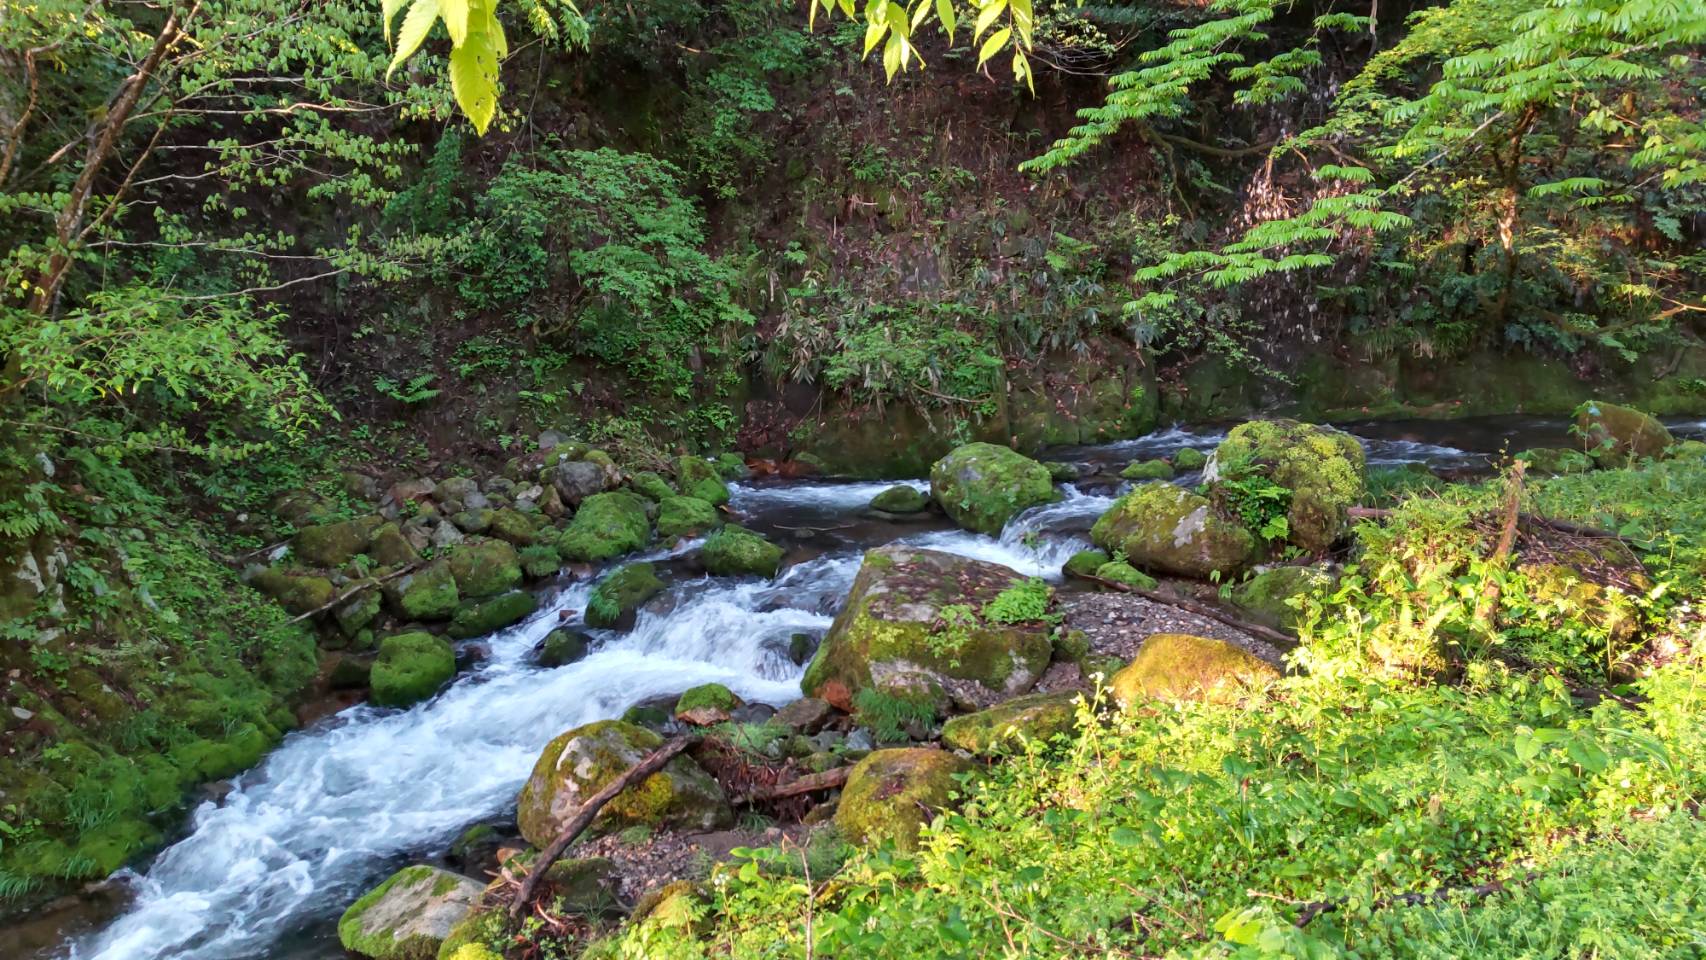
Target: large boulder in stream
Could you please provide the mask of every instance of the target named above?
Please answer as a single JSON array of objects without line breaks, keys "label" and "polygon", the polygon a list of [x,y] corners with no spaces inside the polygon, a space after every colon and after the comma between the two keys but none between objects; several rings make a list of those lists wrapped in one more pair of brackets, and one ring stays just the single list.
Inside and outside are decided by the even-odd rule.
[{"label": "large boulder in stream", "polygon": [[1286,540],[1312,554],[1325,554],[1349,529],[1348,510],[1363,498],[1367,489],[1365,455],[1357,438],[1336,429],[1288,420],[1255,420],[1240,425],[1228,433],[1204,466],[1204,480],[1216,488],[1216,497],[1232,505],[1240,501],[1251,478],[1260,477],[1289,490]]},{"label": "large boulder in stream", "polygon": [[1666,427],[1654,417],[1632,408],[1598,401],[1589,401],[1579,407],[1576,414],[1576,427],[1590,455],[1604,462],[1615,464],[1641,458],[1658,458],[1675,441]]},{"label": "large boulder in stream", "polygon": [[744,528],[730,525],[721,529],[707,539],[700,549],[700,559],[708,573],[719,576],[756,576],[770,578],[776,576],[784,555],[783,548]]},{"label": "large boulder in stream", "polygon": [[627,490],[593,494],[583,502],[556,543],[562,558],[572,562],[595,562],[607,560],[640,549],[648,541],[651,529],[646,499]]},{"label": "large boulder in stream", "polygon": [[1223,516],[1207,498],[1168,483],[1147,483],[1122,497],[1096,521],[1090,534],[1095,545],[1111,554],[1123,552],[1131,565],[1157,573],[1201,579],[1217,575],[1224,579],[1244,569],[1255,553],[1255,539],[1241,523]]},{"label": "large boulder in stream", "polygon": [[851,711],[855,695],[868,688],[881,690],[892,680],[935,682],[961,702],[987,704],[1025,692],[1033,686],[1051,661],[1050,625],[1041,621],[999,624],[982,615],[986,604],[1025,579],[1009,568],[956,555],[891,545],[868,552],[843,608],[818,649],[801,682],[805,693]]},{"label": "large boulder in stream", "polygon": [[481,597],[501,594],[517,586],[522,581],[522,569],[515,547],[505,540],[470,537],[457,544],[448,551],[446,557],[461,597]]},{"label": "large boulder in stream", "polygon": [[338,939],[346,951],[373,960],[431,960],[437,956],[440,947],[456,925],[469,915],[485,887],[478,881],[424,864],[403,868],[349,907],[338,921]]},{"label": "large boulder in stream", "polygon": [[632,627],[638,607],[664,590],[664,583],[658,578],[654,564],[641,562],[626,564],[599,582],[589,596],[584,617],[586,623],[589,627],[627,629]]},{"label": "large boulder in stream", "polygon": [[[569,730],[551,741],[540,756],[518,799],[517,820],[523,838],[542,849],[552,842],[585,801],[665,742],[662,737],[648,729],[618,720],[604,720]],[[663,769],[626,789],[603,807],[590,826],[589,835],[607,834],[633,826],[660,827],[696,832],[727,828],[734,822],[733,813],[718,783],[685,754],[673,757]]]},{"label": "large boulder in stream", "polygon": [[455,674],[455,654],[448,641],[424,632],[411,632],[387,637],[382,641],[371,671],[371,700],[382,706],[406,707],[431,696]]},{"label": "large boulder in stream", "polygon": [[1047,467],[1006,447],[984,442],[977,442],[960,446],[933,464],[930,474],[932,496],[959,526],[975,532],[997,535],[1011,518],[1027,508],[1056,499],[1052,478]]},{"label": "large boulder in stream", "polygon": [[682,495],[706,501],[714,506],[729,503],[730,495],[726,482],[712,462],[699,457],[685,455],[678,458],[675,464],[677,483]]}]

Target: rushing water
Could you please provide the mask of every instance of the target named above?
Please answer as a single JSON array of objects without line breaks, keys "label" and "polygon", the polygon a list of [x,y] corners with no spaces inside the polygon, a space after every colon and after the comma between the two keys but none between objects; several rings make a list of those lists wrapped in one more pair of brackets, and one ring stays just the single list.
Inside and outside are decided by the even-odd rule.
[{"label": "rushing water", "polygon": [[[565,729],[618,714],[638,702],[711,681],[724,683],[747,699],[781,705],[797,696],[800,670],[786,655],[793,633],[825,631],[857,571],[863,549],[885,542],[901,541],[1004,564],[1030,574],[1054,577],[1071,552],[1086,545],[1088,528],[1122,488],[1066,485],[1061,500],[1017,516],[999,538],[965,533],[937,520],[908,525],[871,519],[863,507],[889,484],[794,481],[768,485],[736,484],[731,505],[749,525],[793,546],[788,567],[774,582],[696,577],[677,561],[692,545],[654,554],[674,578],[665,595],[647,605],[630,633],[592,632],[599,642],[586,659],[550,670],[532,664],[530,650],[568,611],[575,626],[591,582],[554,587],[536,617],[481,640],[488,657],[437,697],[404,711],[357,706],[291,735],[219,803],[205,802],[194,812],[188,833],[139,873],[123,875],[135,894],[123,914],[57,953],[80,960],[162,960],[166,958],[328,958],[341,956],[332,927],[342,908],[402,862],[440,854],[464,827],[508,810],[545,742]],[[1373,463],[1423,462],[1445,469],[1483,469],[1499,450],[1568,442],[1560,423],[1506,418],[1455,424],[1355,424]],[[1057,453],[1091,471],[1192,447],[1208,450],[1224,435],[1220,431],[1171,429],[1141,439]]]}]

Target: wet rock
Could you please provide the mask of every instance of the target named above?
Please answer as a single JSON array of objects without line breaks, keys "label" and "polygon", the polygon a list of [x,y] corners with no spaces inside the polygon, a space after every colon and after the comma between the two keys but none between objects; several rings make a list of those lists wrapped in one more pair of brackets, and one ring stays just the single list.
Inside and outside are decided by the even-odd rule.
[{"label": "wet rock", "polygon": [[1349,529],[1348,510],[1366,495],[1366,470],[1364,450],[1357,438],[1336,429],[1288,420],[1256,420],[1239,425],[1220,443],[1204,468],[1204,481],[1221,486],[1246,476],[1260,475],[1290,490],[1287,541],[1312,554],[1325,554]]},{"label": "wet rock", "polygon": [[488,599],[464,602],[456,611],[447,630],[449,636],[456,639],[467,639],[484,635],[523,620],[537,610],[537,600],[530,592],[517,590]]},{"label": "wet rock", "polygon": [[700,559],[709,573],[720,576],[744,576],[774,577],[778,571],[784,553],[781,547],[748,530],[731,525],[725,527],[707,539],[700,550]]},{"label": "wet rock", "polygon": [[1260,689],[1278,677],[1279,671],[1273,665],[1229,642],[1184,634],[1158,634],[1145,639],[1133,661],[1110,677],[1109,686],[1115,701],[1128,707],[1150,700],[1201,700],[1215,702],[1234,702]]},{"label": "wet rock", "polygon": [[584,618],[587,626],[610,629],[632,629],[637,609],[649,599],[663,591],[665,584],[657,577],[655,565],[648,563],[634,563],[625,565],[599,582],[589,597]]},{"label": "wet rock", "polygon": [[576,661],[585,656],[591,642],[587,635],[578,631],[559,628],[548,633],[535,648],[535,660],[541,667],[552,668]]},{"label": "wet rock", "polygon": [[1010,518],[1029,507],[1053,501],[1057,496],[1048,470],[1039,463],[1005,447],[980,442],[965,445],[955,449],[932,466],[930,475],[932,496],[955,522],[965,529],[997,536]]},{"label": "wet rock", "polygon": [[1172,458],[1172,465],[1175,470],[1181,472],[1189,472],[1201,470],[1206,464],[1208,457],[1203,451],[1190,447],[1184,447],[1175,452]]},{"label": "wet rock", "polygon": [[[664,742],[657,733],[613,719],[575,728],[555,738],[544,750],[519,797],[517,817],[523,837],[540,848],[549,844],[589,798]],[[734,817],[718,784],[686,755],[675,757],[661,771],[630,787],[602,808],[588,832],[594,836],[636,826],[706,831],[731,826]]]},{"label": "wet rock", "polygon": [[1146,460],[1131,463],[1121,471],[1121,477],[1128,480],[1138,481],[1161,480],[1171,479],[1174,475],[1174,469],[1167,461],[1159,459]]},{"label": "wet rock", "polygon": [[558,551],[565,560],[576,562],[594,562],[606,560],[640,549],[649,540],[650,526],[645,499],[629,491],[594,494],[585,500],[557,541]]},{"label": "wet rock", "polygon": [[434,957],[451,930],[471,912],[485,886],[478,881],[429,866],[419,865],[402,869],[348,908],[338,922],[338,937],[345,950],[372,960],[423,960]]},{"label": "wet rock", "polygon": [[719,475],[727,481],[741,481],[751,478],[752,472],[743,458],[739,454],[726,452],[717,456],[714,462],[714,467]]},{"label": "wet rock", "polygon": [[710,683],[694,687],[683,693],[675,705],[674,717],[677,721],[696,726],[712,726],[730,721],[732,712],[744,705],[744,701],[722,684]]},{"label": "wet rock", "polygon": [[790,636],[787,649],[788,659],[797,666],[802,666],[809,661],[818,644],[818,638],[809,633],[797,632]]},{"label": "wet rock", "polygon": [[661,500],[658,513],[657,526],[658,536],[666,540],[696,536],[716,529],[724,525],[724,519],[712,504],[694,497],[668,496]]},{"label": "wet rock", "polygon": [[405,707],[430,697],[455,674],[455,656],[449,642],[427,633],[418,631],[385,637],[380,643],[379,652],[372,666],[370,681],[372,702],[382,706]]},{"label": "wet rock", "polygon": [[834,818],[835,827],[852,843],[874,845],[889,839],[901,850],[916,850],[920,830],[934,815],[935,811],[948,807],[961,788],[955,777],[973,770],[972,763],[946,751],[924,748],[876,750],[853,767],[841,795]]},{"label": "wet rock", "polygon": [[941,739],[945,746],[982,756],[994,756],[1009,752],[1022,752],[1024,741],[1045,742],[1058,735],[1072,732],[1075,727],[1079,694],[1075,691],[1031,694],[1007,701],[985,710],[949,719],[942,728]]},{"label": "wet rock", "polygon": [[1167,483],[1143,484],[1117,501],[1094,525],[1090,534],[1096,545],[1111,553],[1123,551],[1132,565],[1166,574],[1203,579],[1218,573],[1223,578],[1236,574],[1248,564],[1255,550],[1254,538],[1241,524],[1221,516],[1208,499]]},{"label": "wet rock", "polygon": [[876,495],[869,503],[870,508],[886,513],[904,515],[921,513],[928,508],[930,500],[925,493],[909,485],[896,485]]},{"label": "wet rock", "polygon": [[1079,466],[1072,463],[1053,461],[1043,462],[1043,466],[1047,469],[1052,480],[1056,482],[1072,482],[1080,479],[1081,473]]},{"label": "wet rock", "polygon": [[712,463],[699,457],[681,456],[675,462],[677,484],[682,495],[701,499],[715,506],[727,503],[730,497],[726,482],[719,474]]},{"label": "wet rock", "polygon": [[1621,464],[1635,459],[1660,457],[1675,440],[1667,429],[1654,417],[1632,408],[1598,401],[1589,401],[1579,408],[1576,415],[1576,427],[1590,455],[1603,462]]},{"label": "wet rock", "polygon": [[774,720],[807,735],[819,733],[837,717],[836,711],[828,702],[814,697],[804,697],[788,704],[776,712]]},{"label": "wet rock", "polygon": [[1009,568],[950,554],[891,545],[868,552],[847,600],[802,679],[803,690],[849,712],[858,691],[879,685],[890,675],[923,673],[947,689],[961,688],[959,694],[993,700],[1026,692],[1047,667],[1051,651],[1048,625],[1040,622],[992,623],[980,616],[985,605],[1024,578]]}]

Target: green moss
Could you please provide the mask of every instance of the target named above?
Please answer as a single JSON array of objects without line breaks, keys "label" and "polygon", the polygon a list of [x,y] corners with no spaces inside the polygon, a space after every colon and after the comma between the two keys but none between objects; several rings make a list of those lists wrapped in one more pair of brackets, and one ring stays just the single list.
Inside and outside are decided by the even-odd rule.
[{"label": "green moss", "polygon": [[741,704],[740,698],[722,684],[710,683],[694,687],[683,693],[675,705],[677,713],[702,707],[706,707],[726,711],[733,710]]},{"label": "green moss", "polygon": [[1120,474],[1122,478],[1135,481],[1164,480],[1171,479],[1174,474],[1174,468],[1166,460],[1158,459],[1134,462],[1128,465]]},{"label": "green moss", "polygon": [[1079,479],[1079,470],[1077,466],[1071,463],[1055,461],[1047,461],[1042,464],[1048,471],[1052,480],[1056,482],[1070,482]]},{"label": "green moss", "polygon": [[1531,476],[1547,476],[1566,475],[1591,471],[1594,466],[1593,459],[1580,450],[1568,448],[1532,448],[1518,453],[1517,458],[1526,462]]},{"label": "green moss", "polygon": [[454,614],[460,602],[457,582],[449,564],[442,560],[437,560],[414,572],[387,583],[384,589],[394,609],[403,617],[414,620],[442,620]]},{"label": "green moss", "polygon": [[537,599],[528,591],[513,591],[496,597],[464,603],[451,619],[447,632],[452,638],[467,639],[484,635],[520,621],[537,610]]},{"label": "green moss", "polygon": [[354,637],[367,627],[378,617],[383,605],[383,598],[379,589],[375,588],[365,591],[338,607],[334,612],[334,618],[341,632],[347,637]]},{"label": "green moss", "polygon": [[311,565],[334,568],[343,566],[355,556],[368,550],[374,531],[383,524],[383,520],[376,516],[308,527],[298,532],[292,541],[292,551],[295,556]]},{"label": "green moss", "polygon": [[1079,693],[1069,691],[1026,695],[1010,700],[985,710],[952,718],[943,726],[941,737],[945,746],[982,756],[994,756],[1021,749],[1024,741],[1045,742],[1058,735],[1070,734],[1075,729]]},{"label": "green moss", "polygon": [[1154,590],[1159,583],[1152,577],[1138,570],[1130,564],[1122,561],[1112,561],[1099,566],[1095,572],[1096,578],[1147,590]]},{"label": "green moss", "polygon": [[1110,678],[1109,686],[1113,696],[1120,704],[1130,707],[1150,699],[1231,702],[1249,695],[1278,676],[1278,671],[1271,665],[1242,649],[1224,641],[1183,634],[1156,634],[1145,640],[1133,661]]},{"label": "green moss", "polygon": [[455,672],[454,654],[448,642],[423,632],[412,632],[383,638],[371,672],[371,696],[374,703],[384,706],[406,707],[433,695]]},{"label": "green moss", "polygon": [[714,467],[720,477],[728,481],[746,480],[752,474],[743,457],[735,453],[726,452],[717,456],[714,462]]},{"label": "green moss", "polygon": [[435,960],[445,940],[468,914],[481,889],[476,881],[422,864],[403,868],[351,905],[340,918],[337,927],[340,944],[349,952],[375,960]]},{"label": "green moss", "polygon": [[562,559],[555,545],[549,544],[534,544],[518,550],[518,559],[524,573],[528,578],[539,579],[555,575],[561,570]]},{"label": "green moss", "polygon": [[714,505],[722,505],[729,501],[730,495],[725,482],[712,463],[701,458],[692,456],[681,456],[675,462],[677,484],[682,495],[698,498]]},{"label": "green moss", "polygon": [[876,495],[870,502],[869,506],[873,509],[894,514],[915,514],[923,511],[929,506],[929,499],[924,493],[909,485],[896,485]]},{"label": "green moss", "polygon": [[500,539],[470,538],[455,545],[448,551],[446,558],[460,594],[464,597],[492,596],[512,589],[522,581],[522,571],[515,547],[510,543]]},{"label": "green moss", "polygon": [[642,548],[650,538],[650,525],[644,499],[628,490],[595,494],[585,499],[556,544],[564,560],[579,562],[594,562],[607,560]]},{"label": "green moss", "polygon": [[1200,450],[1190,447],[1184,447],[1175,452],[1172,458],[1172,465],[1175,470],[1183,472],[1190,472],[1203,469],[1207,461],[1207,455]]},{"label": "green moss", "polygon": [[1576,414],[1576,429],[1588,451],[1594,458],[1608,463],[1623,464],[1639,458],[1658,458],[1675,441],[1667,429],[1654,417],[1632,408],[1599,401],[1588,401],[1579,407]]},{"label": "green moss", "polygon": [[249,584],[274,599],[292,614],[303,614],[319,609],[337,596],[337,590],[328,578],[292,570],[270,568],[252,575]]},{"label": "green moss", "polygon": [[968,761],[942,750],[914,748],[875,751],[857,764],[849,774],[833,819],[840,833],[851,842],[873,845],[889,840],[902,850],[916,849],[920,831],[937,810],[950,806],[959,787],[956,777],[974,769]]},{"label": "green moss", "polygon": [[714,575],[774,577],[778,571],[784,554],[782,548],[751,532],[738,527],[726,526],[706,540],[700,551],[700,557],[707,571]]},{"label": "green moss", "polygon": [[996,536],[1011,518],[1028,507],[1053,501],[1057,496],[1048,470],[1040,464],[1006,447],[981,442],[960,446],[935,463],[930,472],[932,495],[954,521],[966,529]]},{"label": "green moss", "polygon": [[525,514],[512,508],[506,507],[491,511],[488,532],[493,536],[508,542],[518,548],[524,548],[535,543],[538,537],[538,532],[533,521]]},{"label": "green moss", "polygon": [[1234,586],[1229,592],[1228,599],[1245,610],[1249,619],[1267,626],[1287,630],[1295,630],[1298,612],[1288,601],[1302,595],[1323,593],[1332,589],[1335,582],[1331,575],[1315,567],[1299,566],[1283,566],[1262,573]]},{"label": "green moss", "polygon": [[374,531],[369,548],[369,554],[378,565],[392,567],[408,565],[419,560],[419,553],[402,533],[399,525],[394,522],[387,522]]},{"label": "green moss", "polygon": [[656,575],[656,569],[652,563],[636,563],[625,565],[599,582],[589,598],[584,618],[588,626],[602,628],[616,627],[639,606],[664,589],[664,584]]},{"label": "green moss", "polygon": [[1171,575],[1206,579],[1217,576],[1224,578],[1240,572],[1254,556],[1255,542],[1248,529],[1221,516],[1207,499],[1170,484],[1152,483],[1141,485],[1117,501],[1092,527],[1091,538],[1098,546],[1111,553],[1123,552],[1133,566]]},{"label": "green moss", "polygon": [[1093,549],[1075,552],[1063,566],[1063,573],[1069,576],[1076,576],[1083,577],[1096,575],[1096,571],[1112,559],[1106,551]]},{"label": "green moss", "polygon": [[714,505],[694,497],[669,496],[660,502],[657,525],[658,535],[667,540],[695,536],[721,527],[724,521]]},{"label": "green moss", "polygon": [[643,471],[633,476],[630,483],[633,490],[653,501],[660,503],[669,498],[677,495],[675,489],[660,475],[651,471]]},{"label": "green moss", "polygon": [[556,667],[578,660],[586,654],[588,645],[586,637],[578,632],[558,629],[549,632],[540,644],[537,658],[537,662],[544,667]]},{"label": "green moss", "polygon": [[1292,491],[1286,516],[1289,528],[1288,541],[1309,552],[1322,555],[1349,530],[1348,509],[1362,501],[1366,492],[1365,456],[1361,445],[1353,436],[1334,429],[1286,420],[1255,420],[1232,429],[1218,447],[1207,480],[1223,485],[1254,472]]}]

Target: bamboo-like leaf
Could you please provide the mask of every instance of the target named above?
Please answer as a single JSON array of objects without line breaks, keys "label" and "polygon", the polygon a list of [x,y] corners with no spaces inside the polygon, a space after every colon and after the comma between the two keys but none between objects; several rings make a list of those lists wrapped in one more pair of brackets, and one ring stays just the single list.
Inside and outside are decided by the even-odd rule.
[{"label": "bamboo-like leaf", "polygon": [[937,15],[943,29],[947,35],[950,43],[952,44],[957,23],[956,15],[952,0],[935,0]]},{"label": "bamboo-like leaf", "polygon": [[1011,34],[1011,29],[1004,27],[989,36],[984,42],[980,50],[978,61],[978,66],[982,66],[985,62],[1005,45]]},{"label": "bamboo-like leaf", "polygon": [[974,42],[981,37],[984,33],[1006,10],[1006,0],[994,0],[981,9],[974,26],[973,38]]}]

